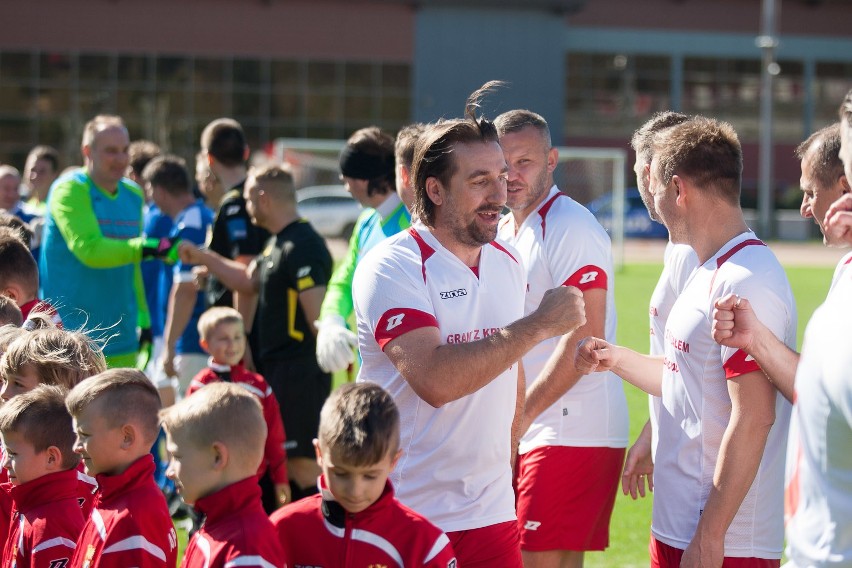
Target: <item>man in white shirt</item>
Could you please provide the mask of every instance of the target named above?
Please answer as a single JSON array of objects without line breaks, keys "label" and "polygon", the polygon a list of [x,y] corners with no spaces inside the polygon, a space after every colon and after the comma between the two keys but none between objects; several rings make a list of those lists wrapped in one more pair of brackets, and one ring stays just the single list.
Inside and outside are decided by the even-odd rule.
[{"label": "man in white shirt", "polygon": [[444,120],[427,128],[418,141],[412,172],[415,183],[415,215],[419,220],[409,229],[378,244],[357,267],[353,287],[360,350],[363,360],[358,381],[375,381],[391,393],[400,409],[402,458],[391,478],[400,500],[428,518],[448,534],[461,567],[518,567],[522,566],[512,487],[512,465],[522,409],[524,383],[521,356],[541,340],[570,332],[584,323],[582,294],[576,288],[562,287],[546,293],[537,311],[524,318],[525,273],[515,250],[495,240],[500,213],[506,201],[507,166],[492,123],[473,114],[489,83],[469,98],[464,119]]},{"label": "man in white shirt", "polygon": [[714,301],[730,293],[755,297],[754,307],[772,331],[790,346],[795,344],[796,317],[792,293],[783,270],[772,253],[746,226],[739,203],[743,151],[731,125],[698,116],[655,137],[651,170],[651,190],[657,212],[668,228],[673,242],[690,244],[700,263],[672,309],[665,327],[665,358],[645,356],[597,338],[584,339],[578,347],[576,363],[583,371],[611,370],[648,393],[662,396],[659,430],[660,438],[655,467],[655,494],[650,552],[652,566],[721,566],[727,557],[744,566],[779,566],[783,542],[782,503],[784,458],[791,405],[772,386],[759,366],[742,351],[717,345],[711,336],[711,312]]},{"label": "man in white shirt", "polygon": [[608,546],[609,526],[628,434],[627,404],[620,379],[609,372],[584,377],[572,364],[577,340],[589,334],[614,338],[616,323],[613,288],[614,283],[610,239],[591,212],[555,187],[552,173],[557,165],[558,151],[552,147],[548,125],[542,116],[527,110],[511,110],[494,120],[509,169],[507,205],[512,212],[501,220],[498,236],[518,250],[526,270],[525,314],[536,310],[545,291],[557,286],[572,285],[582,290],[587,324],[568,335],[545,339],[524,356],[523,362],[528,381],[517,472],[517,513],[525,567],[581,567],[586,550],[603,550]]}]

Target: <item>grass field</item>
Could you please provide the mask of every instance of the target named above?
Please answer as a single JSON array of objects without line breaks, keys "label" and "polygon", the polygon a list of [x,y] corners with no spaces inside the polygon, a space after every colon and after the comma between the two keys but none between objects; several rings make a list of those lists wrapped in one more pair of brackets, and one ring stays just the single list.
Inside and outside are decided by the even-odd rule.
[{"label": "grass field", "polygon": [[[647,549],[650,526],[652,498],[647,498],[634,501],[628,496],[623,496],[619,490],[611,525],[611,542],[608,551],[588,554],[586,565],[592,567],[636,567],[648,565]],[[648,300],[662,269],[662,265],[648,264],[631,264],[616,275],[616,303],[618,314],[618,343],[646,353],[648,348]],[[811,315],[824,299],[830,283],[833,268],[809,268],[788,268],[787,273],[796,299],[798,311],[798,341],[800,347],[805,326]],[[625,384],[630,417],[630,438],[632,442],[648,418],[647,396],[633,386]]]}]

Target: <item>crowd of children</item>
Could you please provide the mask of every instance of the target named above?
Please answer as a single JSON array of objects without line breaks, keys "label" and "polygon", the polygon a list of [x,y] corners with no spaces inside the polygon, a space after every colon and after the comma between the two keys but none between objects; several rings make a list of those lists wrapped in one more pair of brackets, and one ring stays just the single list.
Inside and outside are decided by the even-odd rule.
[{"label": "crowd of children", "polygon": [[182,567],[381,566],[456,566],[452,547],[445,533],[396,500],[388,476],[399,458],[399,414],[390,394],[373,384],[346,385],[332,394],[323,408],[315,455],[322,468],[319,494],[284,507],[268,517],[261,500],[260,476],[269,469],[281,504],[290,500],[283,429],[277,403],[265,379],[241,366],[246,339],[241,314],[230,308],[210,308],[198,322],[201,345],[210,356],[208,367],[194,378],[184,399],[163,409],[159,390],[141,371],[126,368],[108,369],[97,342],[81,332],[61,329],[44,310],[30,320],[33,325],[21,327],[22,315],[8,308],[16,302],[0,302],[0,375],[3,381],[0,425],[3,453],[0,492],[0,533],[6,536],[0,559],[1,567],[175,567],[179,554],[177,533],[163,494],[154,477],[155,463],[151,448],[163,428],[170,461],[166,475],[173,480],[184,502],[192,506],[201,521],[182,553]]}]

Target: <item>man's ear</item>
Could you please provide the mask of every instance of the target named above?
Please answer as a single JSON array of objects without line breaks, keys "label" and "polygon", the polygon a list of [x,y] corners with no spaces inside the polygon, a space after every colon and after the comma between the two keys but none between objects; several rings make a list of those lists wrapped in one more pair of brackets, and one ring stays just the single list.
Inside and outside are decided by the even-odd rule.
[{"label": "man's ear", "polygon": [[425,186],[427,197],[436,205],[442,205],[444,200],[444,189],[440,181],[435,177],[428,177]]},{"label": "man's ear", "polygon": [[840,186],[841,184],[840,191],[840,196],[841,196],[847,193],[852,193],[852,188],[846,175],[842,175],[839,180]]},{"label": "man's ear", "polygon": [[553,147],[548,151],[547,158],[547,170],[550,174],[555,170],[558,164],[558,148]]},{"label": "man's ear", "polygon": [[401,181],[402,185],[408,187],[411,183],[411,172],[409,168],[402,164],[399,164],[397,170],[397,174]]},{"label": "man's ear", "polygon": [[84,158],[89,159],[91,155],[91,145],[85,145],[81,146],[81,152],[84,157]]}]

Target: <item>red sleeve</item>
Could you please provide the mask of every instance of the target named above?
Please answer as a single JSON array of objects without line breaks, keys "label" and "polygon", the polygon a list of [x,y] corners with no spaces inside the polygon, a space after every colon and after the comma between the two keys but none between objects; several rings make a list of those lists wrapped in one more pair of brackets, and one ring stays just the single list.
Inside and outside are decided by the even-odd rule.
[{"label": "red sleeve", "polygon": [[184,396],[189,396],[201,388],[206,385],[209,380],[209,376],[211,372],[210,369],[203,369],[192,379],[188,387]]},{"label": "red sleeve", "polygon": [[25,564],[33,568],[55,568],[68,566],[75,549],[75,542],[69,539],[60,537],[56,537],[40,544],[35,546],[32,551],[29,564]]},{"label": "red sleeve", "polygon": [[761,368],[755,360],[742,350],[737,350],[723,365],[726,379],[732,379],[756,371],[760,371]]},{"label": "red sleeve", "polygon": [[579,269],[566,280],[562,285],[565,286],[574,286],[583,291],[596,288],[606,290],[608,287],[608,279],[606,271],[599,267],[594,265],[587,265]]},{"label": "red sleeve", "polygon": [[268,432],[265,447],[265,460],[269,465],[270,476],[275,484],[284,484],[289,483],[287,468],[287,457],[285,448],[286,436],[278,402],[271,388],[266,384],[267,393],[262,402],[264,417],[267,424]]},{"label": "red sleeve", "polygon": [[423,327],[439,327],[437,320],[433,315],[419,310],[408,308],[395,308],[387,311],[380,317],[374,333],[378,345],[383,350],[389,342],[407,333]]},{"label": "red sleeve", "polygon": [[457,562],[455,554],[451,544],[447,536],[442,532],[438,540],[437,540],[424,561],[422,565],[426,568],[456,568]]}]

